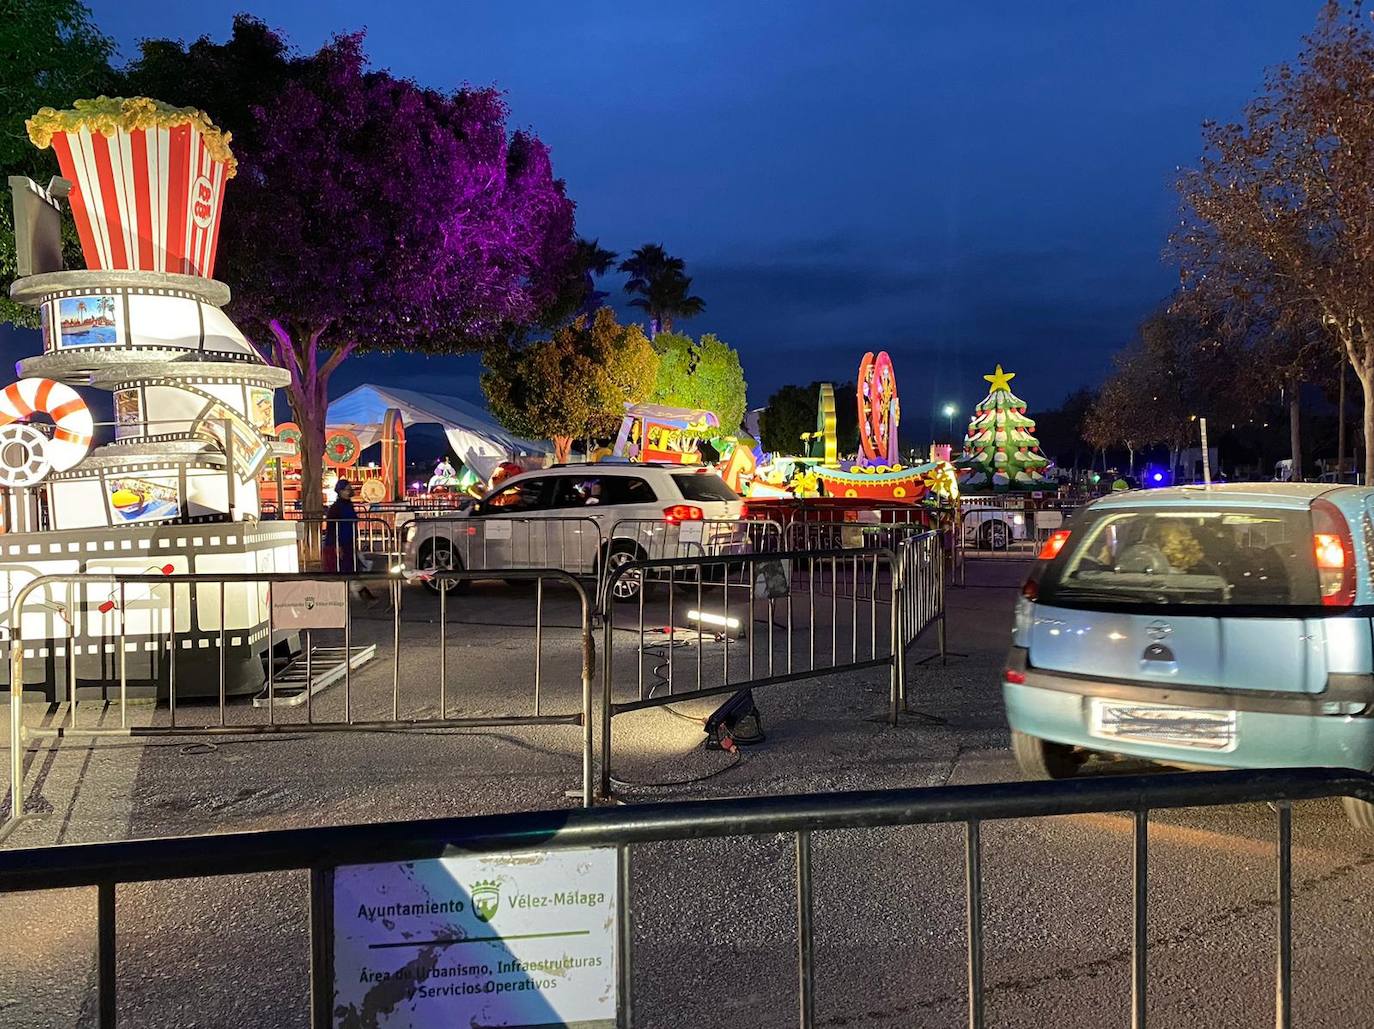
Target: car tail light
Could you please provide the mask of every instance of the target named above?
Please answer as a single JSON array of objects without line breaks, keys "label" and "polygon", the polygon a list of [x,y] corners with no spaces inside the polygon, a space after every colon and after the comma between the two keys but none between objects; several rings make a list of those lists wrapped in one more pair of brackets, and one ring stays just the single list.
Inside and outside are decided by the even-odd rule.
[{"label": "car tail light", "polygon": [[678,504],[664,509],[664,520],[670,524],[688,521],[703,520],[703,510],[695,505]]},{"label": "car tail light", "polygon": [[1055,531],[1048,537],[1038,553],[1037,558],[1041,560],[1051,560],[1058,556],[1071,534],[1071,530],[1061,529]]},{"label": "car tail light", "polygon": [[1014,669],[1005,669],[1003,678],[1005,682],[1018,685],[1025,684],[1026,680],[1025,673]]},{"label": "car tail light", "polygon": [[1318,573],[1319,587],[1322,603],[1329,606],[1351,606],[1355,595],[1354,550],[1348,523],[1338,509],[1328,501],[1318,499],[1312,506],[1314,562]]}]

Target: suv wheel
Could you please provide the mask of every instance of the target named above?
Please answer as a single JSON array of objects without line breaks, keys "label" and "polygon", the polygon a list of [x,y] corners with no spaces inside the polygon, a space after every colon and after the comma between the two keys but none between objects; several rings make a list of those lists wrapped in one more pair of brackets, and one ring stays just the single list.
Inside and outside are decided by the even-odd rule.
[{"label": "suv wheel", "polygon": [[984,523],[980,528],[979,533],[980,543],[983,547],[994,550],[1004,550],[1008,549],[1011,534],[1006,522],[1000,519],[993,519]]},{"label": "suv wheel", "polygon": [[1351,825],[1357,829],[1364,831],[1374,831],[1374,804],[1357,798],[1343,797],[1342,804],[1347,818]]},{"label": "suv wheel", "polygon": [[[457,553],[450,540],[442,537],[437,537],[422,546],[418,551],[417,564],[421,570],[432,570],[436,572],[456,570],[462,570],[463,566],[461,558]],[[443,588],[450,594],[466,592],[470,584],[466,581],[448,581]],[[432,578],[425,578],[423,583],[427,589],[436,594],[442,591],[439,582]]]},{"label": "suv wheel", "polygon": [[621,541],[611,544],[606,556],[604,570],[607,581],[614,579],[610,589],[611,597],[618,602],[631,602],[637,600],[643,588],[643,571],[633,570],[617,576],[616,571],[625,565],[643,558],[642,554],[634,544]]},{"label": "suv wheel", "polygon": [[1079,770],[1087,758],[1082,753],[1067,745],[1055,743],[1012,730],[1011,735],[1012,750],[1016,761],[1023,774],[1032,779],[1063,779],[1073,777]]}]

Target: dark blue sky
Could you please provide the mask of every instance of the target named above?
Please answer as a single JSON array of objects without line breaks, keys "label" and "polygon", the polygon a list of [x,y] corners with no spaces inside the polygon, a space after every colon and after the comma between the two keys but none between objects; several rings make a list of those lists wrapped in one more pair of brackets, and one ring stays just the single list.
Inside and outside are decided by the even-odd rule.
[{"label": "dark blue sky", "polygon": [[[1196,157],[1201,119],[1231,117],[1258,88],[1265,68],[1294,54],[1321,6],[1319,0],[1070,0],[1006,3],[695,0],[680,4],[535,2],[265,3],[240,0],[90,0],[97,20],[130,55],[142,36],[224,37],[234,10],[249,9],[308,50],[336,31],[366,28],[373,63],[435,87],[494,83],[508,93],[513,125],[532,127],[551,147],[555,166],[578,205],[578,230],[623,253],[651,239],[684,258],[708,309],[688,331],[714,331],[741,350],[754,407],[783,382],[852,378],[863,350],[886,348],[894,355],[908,429],[919,436],[929,412],[950,399],[967,408],[984,393],[982,376],[997,361],[1019,373],[1014,385],[1034,410],[1055,405],[1070,388],[1100,380],[1114,351],[1177,281],[1159,255],[1174,217],[1173,172]],[[398,382],[424,375],[433,388],[477,398],[474,361],[368,358],[340,371],[337,392],[366,378]]]}]

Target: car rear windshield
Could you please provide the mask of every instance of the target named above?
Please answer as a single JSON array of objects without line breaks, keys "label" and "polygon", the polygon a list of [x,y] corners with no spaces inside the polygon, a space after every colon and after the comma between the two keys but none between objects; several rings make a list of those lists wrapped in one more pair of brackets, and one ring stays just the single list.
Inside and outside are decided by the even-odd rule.
[{"label": "car rear windshield", "polygon": [[713,501],[737,501],[739,497],[718,475],[707,472],[696,472],[692,473],[675,473],[671,476],[685,500],[698,502]]},{"label": "car rear windshield", "polygon": [[1149,604],[1185,604],[1253,606],[1301,606],[1321,604],[1310,514],[1306,511],[1271,509],[1149,509],[1103,511],[1074,523],[1069,540],[1039,583],[1038,598],[1045,603],[1092,607]]}]

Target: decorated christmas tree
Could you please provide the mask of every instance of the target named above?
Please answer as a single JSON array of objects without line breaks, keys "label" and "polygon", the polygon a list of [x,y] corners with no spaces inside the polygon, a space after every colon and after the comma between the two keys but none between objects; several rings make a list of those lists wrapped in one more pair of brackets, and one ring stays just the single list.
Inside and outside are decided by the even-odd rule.
[{"label": "decorated christmas tree", "polygon": [[1016,373],[1004,373],[999,363],[994,374],[983,376],[991,385],[990,392],[977,406],[963,443],[963,458],[959,464],[972,469],[972,474],[963,481],[966,486],[1031,487],[1043,482],[1042,470],[1049,462],[1040,452],[1038,442],[1034,435],[1035,423],[1026,414],[1026,403],[1010,391],[1009,383]]}]

